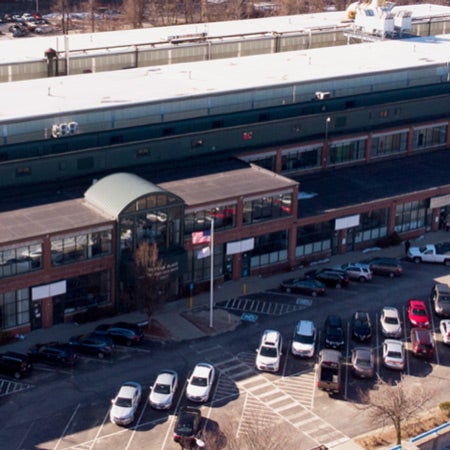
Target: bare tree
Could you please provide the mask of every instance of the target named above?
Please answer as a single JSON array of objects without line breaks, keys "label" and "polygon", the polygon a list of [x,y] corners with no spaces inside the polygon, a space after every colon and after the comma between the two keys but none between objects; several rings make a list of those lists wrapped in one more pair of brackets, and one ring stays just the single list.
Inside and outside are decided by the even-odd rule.
[{"label": "bare tree", "polygon": [[159,259],[158,247],[156,243],[150,243],[145,241],[140,244],[135,253],[135,306],[145,311],[149,319],[156,310],[161,307],[167,299],[166,285],[167,281],[166,267],[165,262]]},{"label": "bare tree", "polygon": [[385,422],[390,422],[394,427],[396,435],[396,444],[401,444],[403,424],[417,415],[431,395],[430,390],[419,383],[407,383],[406,379],[402,376],[399,382],[392,384],[379,379],[374,389],[359,392],[360,397],[362,404],[355,406],[359,409],[364,409],[368,411],[371,418],[377,423],[384,425]]},{"label": "bare tree", "polygon": [[131,24],[132,28],[143,28],[144,20],[145,18],[146,0],[124,0],[122,6],[123,11],[127,22]]}]

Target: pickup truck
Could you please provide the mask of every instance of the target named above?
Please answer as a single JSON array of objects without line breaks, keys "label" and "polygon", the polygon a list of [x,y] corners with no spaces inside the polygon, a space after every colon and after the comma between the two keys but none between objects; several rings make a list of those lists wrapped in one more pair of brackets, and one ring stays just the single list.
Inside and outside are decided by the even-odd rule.
[{"label": "pickup truck", "polygon": [[342,365],[342,353],[336,350],[324,349],[320,351],[317,366],[317,388],[336,394],[340,392],[341,385]]},{"label": "pickup truck", "polygon": [[420,247],[410,247],[408,250],[407,255],[409,259],[417,264],[423,262],[442,263],[449,267],[450,263],[450,243],[439,243],[437,244],[430,244]]}]

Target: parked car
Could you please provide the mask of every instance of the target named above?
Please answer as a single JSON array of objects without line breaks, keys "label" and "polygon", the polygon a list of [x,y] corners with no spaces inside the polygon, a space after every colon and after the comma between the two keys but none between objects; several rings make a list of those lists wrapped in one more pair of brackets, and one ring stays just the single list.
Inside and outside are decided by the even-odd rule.
[{"label": "parked car", "polygon": [[123,344],[128,346],[134,344],[136,344],[142,341],[144,337],[144,333],[142,328],[138,325],[133,323],[123,322],[118,322],[113,324],[102,324],[96,327],[95,333],[108,336],[117,344]]},{"label": "parked car", "polygon": [[278,372],[280,368],[283,342],[280,332],[275,330],[268,329],[264,331],[260,341],[260,344],[256,352],[257,353],[255,363],[256,369],[262,371]]},{"label": "parked car", "polygon": [[375,354],[373,349],[368,347],[355,347],[352,351],[352,355],[351,359],[352,365],[352,373],[356,376],[362,378],[373,378],[375,374]]},{"label": "parked car", "polygon": [[392,278],[399,276],[403,273],[403,268],[400,262],[394,258],[390,258],[377,257],[370,259],[361,262],[369,265],[374,275],[384,275],[388,276]]},{"label": "parked car", "polygon": [[446,344],[450,344],[450,319],[440,320],[440,330],[442,337],[443,343]]},{"label": "parked car", "polygon": [[434,343],[433,336],[431,330],[416,327],[411,329],[411,344],[413,355],[431,359],[434,355]]},{"label": "parked car", "polygon": [[29,348],[27,353],[33,363],[43,363],[68,367],[73,367],[78,359],[78,356],[73,347],[66,343],[52,342],[47,343],[38,343]]},{"label": "parked car", "polygon": [[114,344],[112,340],[108,337],[99,335],[95,333],[89,333],[89,334],[74,336],[69,339],[69,344],[73,347],[76,352],[87,354],[94,355],[101,359],[112,354],[114,350]]},{"label": "parked car", "polygon": [[32,364],[28,355],[16,352],[8,351],[4,353],[0,353],[0,373],[19,379],[27,376],[31,373],[32,369]]},{"label": "parked car", "polygon": [[432,288],[430,296],[430,300],[433,304],[435,313],[440,316],[450,317],[450,288],[447,284],[441,283],[435,283]]},{"label": "parked car", "polygon": [[407,306],[407,313],[410,324],[414,327],[420,327],[429,328],[430,320],[427,311],[426,306],[424,301],[415,299],[409,299]]},{"label": "parked car", "polygon": [[383,363],[386,367],[397,370],[403,370],[405,365],[405,350],[403,342],[399,340],[389,339],[385,339],[383,343]]},{"label": "parked car", "polygon": [[192,448],[192,446],[197,440],[200,430],[201,422],[202,418],[200,409],[187,406],[180,409],[174,428],[173,438],[175,442],[180,444],[184,448]]},{"label": "parked car", "polygon": [[297,324],[295,328],[292,342],[291,349],[292,354],[296,356],[303,357],[311,358],[314,356],[316,345],[317,333],[316,328],[313,322],[308,320],[300,320]]},{"label": "parked car", "polygon": [[123,384],[115,398],[111,399],[112,406],[110,412],[110,421],[115,424],[124,426],[131,424],[134,420],[137,409],[139,405],[142,393],[142,389],[140,384],[134,381],[130,381]]},{"label": "parked car", "polygon": [[372,337],[372,326],[369,313],[362,311],[356,311],[353,315],[351,321],[351,327],[352,337],[357,340],[362,342],[366,341],[370,341]]},{"label": "parked car", "polygon": [[203,362],[196,365],[189,379],[187,380],[186,395],[189,400],[197,402],[207,402],[211,394],[213,384],[215,380],[215,369],[213,365]]},{"label": "parked car", "polygon": [[368,281],[370,281],[373,277],[373,272],[368,264],[358,263],[348,263],[335,267],[340,270],[343,270],[350,280],[356,280],[362,283]]},{"label": "parked car", "polygon": [[382,334],[386,337],[391,338],[397,338],[401,337],[402,333],[402,327],[401,323],[398,309],[394,307],[389,306],[385,306],[382,310],[380,316],[380,322]]},{"label": "parked car", "polygon": [[324,295],[326,291],[326,287],[325,284],[318,280],[310,278],[295,278],[286,280],[281,283],[280,288],[284,290],[288,293],[304,294],[313,296],[314,297]]},{"label": "parked car", "polygon": [[341,317],[337,315],[330,315],[326,318],[324,327],[325,333],[325,345],[327,348],[340,349],[344,347],[345,341],[345,335],[344,331]]},{"label": "parked car", "polygon": [[328,287],[333,287],[337,288],[349,286],[349,279],[345,272],[341,270],[324,268],[322,269],[316,269],[308,271],[304,274],[308,278],[313,278],[322,282]]},{"label": "parked car", "polygon": [[178,376],[177,372],[170,370],[165,370],[159,373],[153,385],[150,389],[149,402],[152,407],[156,409],[169,409],[172,404],[174,396],[178,386]]}]

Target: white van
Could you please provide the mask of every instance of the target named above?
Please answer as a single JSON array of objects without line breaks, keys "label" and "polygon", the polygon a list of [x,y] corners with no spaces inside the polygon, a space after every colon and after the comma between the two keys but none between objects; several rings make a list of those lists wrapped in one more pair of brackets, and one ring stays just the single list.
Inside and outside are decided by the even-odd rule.
[{"label": "white van", "polygon": [[293,355],[301,357],[305,357],[310,358],[314,356],[316,344],[317,335],[317,331],[315,327],[313,322],[308,320],[300,320],[295,328],[291,347],[291,351]]},{"label": "white van", "polygon": [[256,351],[257,353],[255,364],[257,370],[263,371],[278,372],[280,368],[281,357],[282,353],[282,337],[279,331],[269,329],[264,331],[263,336],[262,334],[260,345]]}]

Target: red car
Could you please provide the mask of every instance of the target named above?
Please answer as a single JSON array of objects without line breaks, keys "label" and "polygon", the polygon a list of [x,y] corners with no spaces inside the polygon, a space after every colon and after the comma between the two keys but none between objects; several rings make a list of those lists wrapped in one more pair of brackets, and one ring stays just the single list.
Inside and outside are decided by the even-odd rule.
[{"label": "red car", "polygon": [[430,321],[424,301],[415,299],[409,299],[408,302],[408,309],[407,307],[408,318],[412,326],[414,327],[429,328]]}]

